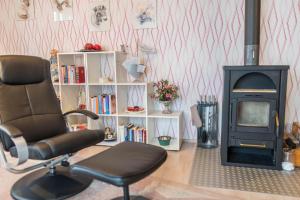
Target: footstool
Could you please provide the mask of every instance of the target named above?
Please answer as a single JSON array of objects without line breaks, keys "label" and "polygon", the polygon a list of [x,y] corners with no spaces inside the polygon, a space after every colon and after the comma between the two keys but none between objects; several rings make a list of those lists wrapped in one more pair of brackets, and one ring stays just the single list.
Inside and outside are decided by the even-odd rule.
[{"label": "footstool", "polygon": [[[88,176],[93,178],[119,187],[123,187],[124,196],[123,197],[124,200],[130,200],[129,189],[129,185],[134,183],[144,178],[149,175],[161,166],[165,161],[167,157],[167,152],[160,147],[155,146],[146,144],[129,142],[124,142],[115,146],[96,155],[72,165],[71,173],[76,173],[82,175]],[[137,197],[131,197],[131,199],[135,199]]]}]

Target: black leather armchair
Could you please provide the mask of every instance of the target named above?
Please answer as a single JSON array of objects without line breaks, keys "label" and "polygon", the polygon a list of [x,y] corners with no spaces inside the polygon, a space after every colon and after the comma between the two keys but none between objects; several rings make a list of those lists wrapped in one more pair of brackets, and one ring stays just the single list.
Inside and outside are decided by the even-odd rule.
[{"label": "black leather armchair", "polygon": [[[16,199],[62,199],[71,196],[80,192],[87,188],[93,179],[85,176],[70,174],[67,159],[74,153],[82,149],[96,144],[100,142],[104,139],[104,132],[101,130],[89,130],[70,132],[66,124],[66,116],[75,113],[80,113],[95,120],[99,117],[91,112],[84,110],[76,110],[63,114],[56,96],[50,77],[50,66],[48,61],[37,57],[25,56],[0,56],[0,135],[1,147],[0,156],[5,164],[6,169],[14,173],[21,173],[30,171],[39,168],[43,168],[27,175],[18,181],[13,187],[11,191],[12,197]],[[16,167],[28,161],[28,159],[41,160],[42,162],[36,165],[21,169]],[[12,163],[6,156],[8,151],[11,156],[17,158],[17,163]],[[63,162],[63,166],[59,165]]]}]

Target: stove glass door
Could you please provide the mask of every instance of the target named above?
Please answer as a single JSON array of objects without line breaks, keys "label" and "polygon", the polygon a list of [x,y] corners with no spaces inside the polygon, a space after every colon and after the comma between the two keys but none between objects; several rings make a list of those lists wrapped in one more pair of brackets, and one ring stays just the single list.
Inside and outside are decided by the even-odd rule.
[{"label": "stove glass door", "polygon": [[269,127],[270,119],[270,106],[271,108],[270,102],[240,101],[237,106],[237,126],[256,127]]},{"label": "stove glass door", "polygon": [[230,116],[231,131],[236,132],[246,133],[250,132],[271,133],[274,133],[275,126],[276,106],[276,100],[274,99],[251,97],[248,98],[243,97],[239,98],[234,98],[231,103]]}]

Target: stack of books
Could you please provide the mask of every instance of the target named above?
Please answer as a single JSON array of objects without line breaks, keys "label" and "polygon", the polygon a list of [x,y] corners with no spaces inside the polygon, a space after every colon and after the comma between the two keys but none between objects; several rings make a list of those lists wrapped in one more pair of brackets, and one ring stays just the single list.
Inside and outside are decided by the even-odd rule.
[{"label": "stack of books", "polygon": [[130,123],[129,124],[120,126],[118,127],[120,135],[121,141],[138,142],[147,144],[147,132],[145,128],[140,127],[133,125],[135,124]]},{"label": "stack of books", "polygon": [[115,114],[116,112],[116,96],[113,94],[110,95],[104,94],[96,96],[90,98],[90,103],[91,111],[97,114]]},{"label": "stack of books", "polygon": [[62,79],[63,83],[68,84],[81,83],[85,83],[85,70],[83,66],[67,65],[62,65],[61,68],[61,81]]}]

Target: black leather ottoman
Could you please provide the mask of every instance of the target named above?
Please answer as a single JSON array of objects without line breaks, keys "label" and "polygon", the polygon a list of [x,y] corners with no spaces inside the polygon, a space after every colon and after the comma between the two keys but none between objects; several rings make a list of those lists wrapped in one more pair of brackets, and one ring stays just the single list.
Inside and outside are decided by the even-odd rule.
[{"label": "black leather ottoman", "polygon": [[[93,178],[119,187],[123,187],[124,195],[124,200],[130,200],[129,191],[129,185],[134,183],[140,180],[149,175],[153,172],[163,164],[167,157],[167,152],[163,149],[159,147],[147,144],[137,143],[124,142],[115,146],[96,155],[84,160],[77,163],[72,166],[72,173],[76,173],[88,176]],[[140,199],[135,197],[131,197],[131,199]]]}]

